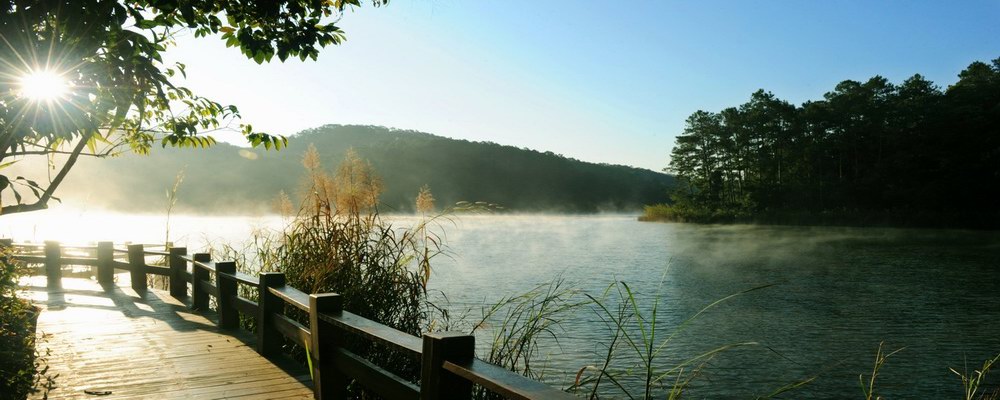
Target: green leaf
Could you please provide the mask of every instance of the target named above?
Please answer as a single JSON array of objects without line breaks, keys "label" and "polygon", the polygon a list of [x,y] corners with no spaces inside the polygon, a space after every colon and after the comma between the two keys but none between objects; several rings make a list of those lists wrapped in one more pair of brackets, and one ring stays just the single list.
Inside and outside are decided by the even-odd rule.
[{"label": "green leaf", "polygon": [[135,26],[140,29],[151,29],[156,27],[162,25],[161,23],[156,20],[144,19],[146,20],[141,20],[136,22]]}]

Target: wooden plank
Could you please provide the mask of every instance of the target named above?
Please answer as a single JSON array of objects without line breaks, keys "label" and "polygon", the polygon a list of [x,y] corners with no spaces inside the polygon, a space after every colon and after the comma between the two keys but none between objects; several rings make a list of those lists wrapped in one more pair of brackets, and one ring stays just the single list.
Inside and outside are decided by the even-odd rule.
[{"label": "wooden plank", "polygon": [[546,384],[530,379],[501,367],[476,358],[463,362],[456,362],[446,361],[443,365],[444,369],[486,388],[509,399],[521,400],[540,399],[576,399],[576,397]]},{"label": "wooden plank", "polygon": [[57,288],[61,286],[61,266],[62,268],[60,243],[53,241],[47,241],[44,248],[45,254],[45,266],[47,286],[51,288]]},{"label": "wooden plank", "polygon": [[[30,286],[28,294],[45,310],[39,314],[39,331],[47,334],[47,340],[39,343],[39,351],[48,351],[49,374],[57,374],[56,387],[47,398],[90,398],[83,391],[88,389],[113,391],[110,398],[225,398],[245,396],[263,398],[311,398],[313,394],[309,387],[307,367],[299,365],[286,365],[290,370],[284,371],[276,365],[285,361],[264,359],[253,350],[253,334],[243,331],[227,331],[231,336],[212,329],[213,321],[204,315],[186,310],[182,302],[157,289],[150,289],[144,298],[139,298],[131,291],[116,287],[106,291],[92,280],[65,277],[63,286],[71,288],[49,293],[45,287]],[[65,293],[58,302],[48,303],[52,293]],[[85,300],[79,306],[73,305],[76,299]]]},{"label": "wooden plank", "polygon": [[61,257],[60,261],[62,265],[73,265],[96,266],[98,261],[94,258],[73,257]]},{"label": "wooden plank", "polygon": [[146,250],[145,249],[144,254],[148,256],[150,255],[159,256],[168,256],[171,254],[167,251],[160,251]]},{"label": "wooden plank", "polygon": [[257,303],[245,298],[237,296],[233,296],[233,304],[236,309],[245,316],[256,318],[259,311],[259,308]]},{"label": "wooden plank", "polygon": [[203,268],[200,268],[196,265],[207,262],[210,262],[211,258],[210,254],[206,253],[196,253],[192,259],[193,266],[191,272],[192,296],[192,309],[196,310],[205,311],[209,309],[210,300],[209,295],[204,289],[203,283],[209,281],[209,272]]},{"label": "wooden plank", "polygon": [[432,332],[422,335],[423,353],[421,361],[420,379],[421,385],[420,390],[422,399],[445,400],[472,400],[473,383],[442,368],[444,363],[450,361],[471,359],[475,357],[475,336],[462,332]]},{"label": "wooden plank", "polygon": [[97,281],[102,284],[109,285],[113,284],[114,276],[114,264],[113,242],[99,242],[97,248],[96,253],[98,273]]},{"label": "wooden plank", "polygon": [[288,303],[304,311],[309,312],[309,295],[290,286],[286,285],[275,287],[269,289],[271,293],[284,300]]},{"label": "wooden plank", "polygon": [[236,272],[232,274],[221,272],[217,272],[217,278],[219,278],[238,281],[236,282],[240,283],[255,286],[259,284],[259,280],[257,277],[253,276],[240,272]]},{"label": "wooden plank", "polygon": [[302,325],[281,314],[274,314],[272,317],[272,321],[277,331],[300,346],[306,346],[311,340],[311,334],[309,330]]},{"label": "wooden plank", "polygon": [[325,313],[320,314],[319,318],[349,332],[367,338],[374,339],[404,352],[414,358],[419,359],[422,353],[422,339],[390,327],[346,311],[337,314]]},{"label": "wooden plank", "polygon": [[169,280],[169,288],[171,296],[178,298],[187,298],[187,281],[184,280],[184,274],[186,273],[187,263],[181,257],[187,253],[186,247],[170,247],[168,253],[167,264],[170,271]]},{"label": "wooden plank", "polygon": [[303,383],[295,381],[290,381],[287,374],[282,371],[270,371],[263,373],[247,371],[245,367],[241,370],[214,375],[209,379],[191,379],[180,382],[173,378],[167,377],[155,382],[142,382],[138,385],[130,385],[128,381],[109,384],[90,386],[96,389],[111,391],[116,398],[123,396],[147,396],[160,393],[167,394],[169,398],[220,398],[231,397],[221,394],[228,392],[237,392],[256,394],[275,391],[277,386],[281,386],[282,390],[297,389],[301,394]]},{"label": "wooden plank", "polygon": [[308,355],[311,360],[313,387],[317,398],[332,398],[339,399],[347,397],[347,391],[350,384],[350,378],[345,374],[337,369],[334,363],[335,354],[333,350],[344,345],[343,340],[346,335],[343,331],[328,323],[319,319],[319,313],[338,313],[342,311],[343,299],[339,294],[334,293],[310,294],[309,328],[311,335],[310,351]]},{"label": "wooden plank", "polygon": [[132,244],[128,246],[128,259],[130,267],[130,274],[131,286],[135,291],[144,292],[148,289],[148,282],[146,274],[145,263],[145,259],[143,253],[144,246],[141,244]]},{"label": "wooden plank", "polygon": [[338,348],[333,351],[333,363],[335,367],[354,379],[364,387],[387,399],[420,399],[420,388],[414,384],[391,373],[364,359],[342,348]]},{"label": "wooden plank", "polygon": [[206,388],[194,388],[185,390],[181,390],[176,393],[177,398],[181,398],[202,399],[206,398],[217,399],[223,399],[236,398],[242,396],[266,394],[291,390],[297,393],[301,393],[302,384],[298,382],[287,382],[283,380],[272,380],[263,381],[255,381],[213,386]]},{"label": "wooden plank", "polygon": [[16,255],[15,255],[15,259],[31,264],[40,264],[45,262],[45,257],[43,256]]},{"label": "wooden plank", "polygon": [[258,353],[265,357],[272,357],[281,353],[281,335],[273,322],[275,316],[282,313],[284,308],[284,302],[268,289],[285,285],[286,279],[284,273],[266,272],[259,275],[260,281],[258,288],[258,317],[256,321],[257,345]]},{"label": "wooden plank", "polygon": [[234,281],[221,278],[218,274],[226,273],[233,274],[236,272],[236,262],[228,261],[216,263],[217,273],[215,284],[217,292],[217,305],[218,325],[224,329],[234,329],[239,327],[239,316],[238,311],[235,307],[233,299],[238,295],[238,283]]},{"label": "wooden plank", "polygon": [[245,396],[233,397],[234,399],[243,400],[265,400],[288,399],[313,399],[312,395],[304,396],[294,391],[282,391],[278,392],[273,392],[265,394],[249,395]]},{"label": "wooden plank", "polygon": [[170,276],[170,270],[168,267],[152,265],[145,265],[146,273],[151,274],[165,276]]},{"label": "wooden plank", "polygon": [[[66,249],[72,251],[89,251],[96,250],[97,245],[71,244],[60,243],[62,249]],[[10,244],[16,249],[39,249],[44,248],[45,244],[43,243],[29,243],[14,243]]]},{"label": "wooden plank", "polygon": [[196,283],[202,291],[214,297],[218,297],[219,295],[218,288],[217,290],[216,286],[207,281],[201,280]]},{"label": "wooden plank", "polygon": [[214,273],[216,270],[215,263],[211,261],[196,261],[192,263],[195,268],[200,268]]}]

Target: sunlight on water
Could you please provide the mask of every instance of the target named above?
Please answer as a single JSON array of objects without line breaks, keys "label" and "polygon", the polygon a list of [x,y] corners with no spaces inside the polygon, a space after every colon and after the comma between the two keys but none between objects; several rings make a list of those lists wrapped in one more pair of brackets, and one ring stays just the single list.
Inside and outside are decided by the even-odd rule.
[{"label": "sunlight on water", "polygon": [[[66,243],[85,243],[104,241],[162,244],[167,240],[168,219],[162,215],[144,215],[58,210],[47,210],[38,212],[11,215],[0,218],[0,237],[12,238],[18,242],[35,242],[54,240]],[[241,241],[249,237],[255,229],[280,229],[283,225],[282,218],[275,216],[227,216],[223,217],[176,215],[169,219],[169,240],[178,245],[200,248],[207,244],[222,241]]]}]

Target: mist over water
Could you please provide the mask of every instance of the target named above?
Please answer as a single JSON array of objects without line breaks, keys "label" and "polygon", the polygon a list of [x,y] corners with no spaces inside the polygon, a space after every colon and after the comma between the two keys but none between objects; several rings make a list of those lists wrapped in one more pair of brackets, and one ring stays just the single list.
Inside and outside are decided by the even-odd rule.
[{"label": "mist over water", "polygon": [[[453,260],[438,260],[431,285],[446,292],[453,305],[479,306],[561,277],[575,287],[597,296],[615,279],[627,282],[639,295],[645,314],[659,296],[658,337],[667,338],[676,326],[711,302],[741,291],[765,285],[774,285],[731,299],[701,316],[669,344],[661,360],[667,366],[726,344],[753,341],[761,344],[732,350],[714,359],[691,384],[694,397],[723,398],[765,395],[783,385],[814,376],[816,380],[790,397],[842,398],[860,394],[857,375],[870,372],[878,343],[884,340],[887,350],[907,347],[888,361],[879,380],[882,393],[892,398],[928,398],[961,396],[959,381],[947,368],[979,367],[983,360],[1000,353],[1000,304],[994,300],[1000,286],[1000,234],[985,232],[852,228],[829,228],[638,223],[629,217],[466,217],[448,240],[456,254]],[[580,367],[601,363],[608,333],[591,308],[565,320],[558,344],[550,343],[548,360],[558,381],[570,382]]]},{"label": "mist over water", "polygon": [[[666,339],[676,326],[706,305],[725,296],[762,285],[774,285],[733,298],[701,316],[669,344],[661,359],[665,366],[726,344],[753,341],[761,344],[732,350],[714,359],[692,383],[690,395],[695,398],[743,398],[764,395],[785,384],[815,376],[817,380],[791,394],[790,398],[838,398],[859,396],[858,374],[869,373],[878,343],[884,340],[886,349],[906,348],[889,359],[879,376],[881,394],[889,398],[960,398],[960,380],[947,369],[973,369],[1000,351],[1000,304],[994,299],[1000,288],[1000,235],[991,232],[857,228],[836,228],[640,223],[632,216],[615,215],[595,216],[522,215],[516,216],[463,216],[443,225],[448,254],[435,259],[430,288],[445,294],[455,314],[466,308],[474,318],[484,305],[562,277],[569,286],[598,297],[615,279],[629,283],[646,313],[659,298],[658,337]],[[118,214],[54,213],[7,216],[0,220],[0,234],[21,241],[54,239],[75,242],[106,240],[163,243],[165,217]],[[548,380],[570,383],[579,368],[601,362],[609,334],[590,307],[565,318],[558,340],[544,343],[542,358]],[[235,217],[217,218],[178,216],[171,218],[171,239],[192,249],[217,241],[244,242],[253,229],[282,227],[279,217]],[[389,217],[403,226],[413,221],[413,217]]]}]

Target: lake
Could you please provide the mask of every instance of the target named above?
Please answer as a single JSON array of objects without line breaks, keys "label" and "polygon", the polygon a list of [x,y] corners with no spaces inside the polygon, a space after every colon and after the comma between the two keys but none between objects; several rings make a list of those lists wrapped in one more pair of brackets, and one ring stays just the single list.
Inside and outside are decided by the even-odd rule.
[{"label": "lake", "polygon": [[[1000,234],[988,232],[867,228],[837,228],[639,223],[634,216],[464,216],[444,226],[449,254],[436,258],[429,288],[446,293],[452,310],[468,309],[476,317],[483,305],[562,278],[564,285],[598,297],[615,280],[626,282],[636,293],[641,312],[647,315],[658,300],[657,345],[700,308],[737,292],[767,286],[730,299],[705,312],[669,341],[657,362],[664,367],[727,344],[757,342],[721,353],[701,369],[689,388],[691,398],[749,398],[767,394],[784,385],[814,377],[813,381],[789,394],[789,398],[863,398],[857,376],[870,373],[880,341],[888,351],[904,348],[888,359],[879,374],[879,395],[890,398],[961,398],[961,381],[948,367],[971,372],[1000,351]],[[21,241],[54,239],[70,242],[108,240],[156,243],[165,240],[165,217],[51,211],[46,214],[11,215],[0,219],[0,235]],[[609,333],[592,306],[585,306],[563,317],[557,341],[544,341],[537,365],[547,371],[547,380],[570,383],[580,367],[602,363]],[[195,249],[207,242],[242,241],[252,229],[281,227],[280,217],[207,217],[177,216],[171,219],[171,239]],[[997,371],[987,380],[995,385],[1000,375]],[[401,225],[413,218],[396,218]]]}]

